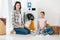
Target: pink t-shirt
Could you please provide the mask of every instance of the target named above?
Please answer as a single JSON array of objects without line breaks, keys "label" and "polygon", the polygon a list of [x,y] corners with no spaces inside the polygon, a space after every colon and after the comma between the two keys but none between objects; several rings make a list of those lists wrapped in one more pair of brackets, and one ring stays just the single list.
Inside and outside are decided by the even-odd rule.
[{"label": "pink t-shirt", "polygon": [[44,27],[45,23],[43,23],[47,20],[45,18],[41,18],[37,21],[39,21],[39,25],[41,29]]}]

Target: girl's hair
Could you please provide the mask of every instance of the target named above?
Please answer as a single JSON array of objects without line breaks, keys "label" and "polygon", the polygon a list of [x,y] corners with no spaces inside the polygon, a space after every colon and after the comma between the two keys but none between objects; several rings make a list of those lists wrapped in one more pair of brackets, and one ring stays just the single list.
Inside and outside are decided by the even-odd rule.
[{"label": "girl's hair", "polygon": [[42,13],[45,15],[45,12],[43,11],[39,12]]},{"label": "girl's hair", "polygon": [[34,20],[34,18],[33,14],[30,13],[26,15],[28,20]]},{"label": "girl's hair", "polygon": [[14,6],[14,10],[16,10],[16,5],[18,2],[20,6],[19,11],[21,8],[21,3],[22,2],[16,1]]}]

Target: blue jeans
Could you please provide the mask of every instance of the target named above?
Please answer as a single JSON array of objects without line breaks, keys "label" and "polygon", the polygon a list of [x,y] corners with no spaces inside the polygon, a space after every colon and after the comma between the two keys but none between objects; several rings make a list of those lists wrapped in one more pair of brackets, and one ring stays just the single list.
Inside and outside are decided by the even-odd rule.
[{"label": "blue jeans", "polygon": [[30,30],[29,30],[26,28],[14,28],[14,29],[16,32],[16,34],[24,34],[22,35],[30,34]]},{"label": "blue jeans", "polygon": [[46,29],[38,31],[41,32],[39,33],[46,35],[47,34],[52,35],[54,32],[52,28],[53,27],[46,27]]}]

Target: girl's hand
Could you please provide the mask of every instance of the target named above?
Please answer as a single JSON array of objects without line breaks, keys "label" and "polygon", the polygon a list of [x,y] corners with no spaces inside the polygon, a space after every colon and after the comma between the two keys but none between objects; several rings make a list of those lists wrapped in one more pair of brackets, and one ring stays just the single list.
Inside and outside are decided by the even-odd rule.
[{"label": "girl's hand", "polygon": [[43,28],[39,27],[39,30],[44,30],[45,28],[44,26]]},{"label": "girl's hand", "polygon": [[36,29],[35,32],[38,36],[39,34],[39,33]]}]

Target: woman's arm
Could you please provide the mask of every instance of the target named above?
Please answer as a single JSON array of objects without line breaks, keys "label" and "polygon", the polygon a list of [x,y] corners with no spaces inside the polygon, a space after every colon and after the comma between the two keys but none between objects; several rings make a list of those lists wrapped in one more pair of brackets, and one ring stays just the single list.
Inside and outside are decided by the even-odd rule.
[{"label": "woman's arm", "polygon": [[14,22],[13,25],[18,26],[16,27],[24,28],[24,27],[23,23],[22,25],[20,25]]},{"label": "woman's arm", "polygon": [[13,25],[14,25],[18,27],[20,26],[16,23],[14,22],[13,21]]}]

